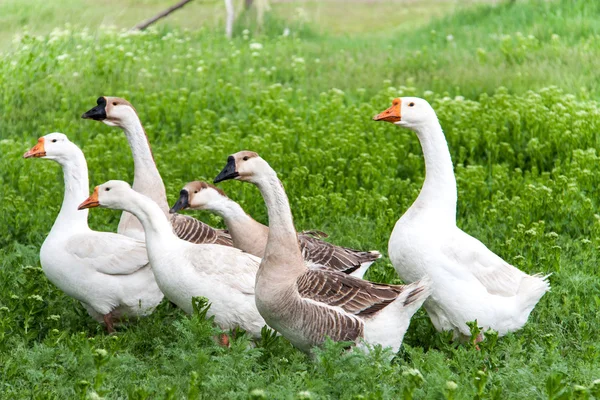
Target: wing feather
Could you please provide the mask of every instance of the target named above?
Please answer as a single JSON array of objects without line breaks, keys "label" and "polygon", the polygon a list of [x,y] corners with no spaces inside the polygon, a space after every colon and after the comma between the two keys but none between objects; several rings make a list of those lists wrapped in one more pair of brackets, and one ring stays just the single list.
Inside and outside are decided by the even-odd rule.
[{"label": "wing feather", "polygon": [[175,234],[180,238],[189,242],[199,244],[218,244],[226,246],[233,246],[233,242],[228,232],[224,230],[218,230],[192,217],[179,214],[173,214],[170,220]]},{"label": "wing feather", "polygon": [[144,242],[130,237],[114,233],[104,232],[91,232],[83,234],[77,234],[71,237],[66,245],[66,251],[78,258],[84,263],[99,272],[110,275],[129,275],[146,266],[149,262],[145,244]]},{"label": "wing feather", "polygon": [[402,285],[388,285],[369,282],[338,272],[334,272],[319,270],[307,270],[307,272],[300,276],[297,281],[298,291],[301,297],[307,299],[334,307],[339,307],[348,313],[363,317],[371,316],[392,302],[405,290],[406,286]]}]

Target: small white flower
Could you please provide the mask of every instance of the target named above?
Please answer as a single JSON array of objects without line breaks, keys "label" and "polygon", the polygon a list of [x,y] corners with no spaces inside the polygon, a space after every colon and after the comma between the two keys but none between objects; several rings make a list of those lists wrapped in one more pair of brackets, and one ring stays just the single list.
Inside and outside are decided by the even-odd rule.
[{"label": "small white flower", "polygon": [[244,29],[242,33],[244,34],[242,35],[247,35],[251,32],[247,29]]},{"label": "small white flower", "polygon": [[69,57],[69,55],[65,53],[66,54],[62,54],[58,56],[57,55],[57,60],[60,61],[64,60]]},{"label": "small white flower", "polygon": [[453,381],[447,381],[446,384],[446,388],[451,391],[453,391],[457,389],[458,387],[457,383]]},{"label": "small white flower", "polygon": [[261,50],[263,47],[263,45],[259,43],[255,42],[252,43],[251,42],[249,46],[251,50]]},{"label": "small white flower", "polygon": [[196,71],[199,72],[203,72],[204,68],[201,66],[197,68]]},{"label": "small white flower", "polygon": [[282,35],[284,37],[286,37],[290,35],[290,29],[286,27],[283,32]]},{"label": "small white flower", "polygon": [[79,73],[77,72],[73,72],[72,76],[75,77],[79,77]]},{"label": "small white flower", "polygon": [[451,34],[450,34],[446,36],[446,40],[449,41],[449,42],[454,40],[454,36]]}]

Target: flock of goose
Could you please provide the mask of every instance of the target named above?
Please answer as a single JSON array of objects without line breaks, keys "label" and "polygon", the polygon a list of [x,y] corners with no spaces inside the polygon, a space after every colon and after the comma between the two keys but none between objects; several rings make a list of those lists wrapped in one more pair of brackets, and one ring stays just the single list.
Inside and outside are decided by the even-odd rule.
[{"label": "flock of goose", "polygon": [[[205,296],[211,304],[207,314],[224,330],[240,327],[257,339],[266,323],[298,348],[306,352],[326,339],[390,347],[397,352],[414,313],[423,305],[437,330],[451,330],[458,339],[471,337],[467,322],[476,320],[482,330],[493,329],[501,335],[522,328],[539,299],[550,289],[547,276],[529,275],[512,266],[456,226],[457,189],[448,145],[434,110],[425,100],[417,98],[395,98],[391,107],[372,118],[414,130],[423,148],[427,173],[419,197],[396,224],[389,241],[389,257],[406,286],[374,283],[361,279],[369,266],[381,255],[376,251],[362,251],[336,246],[322,240],[323,232],[296,232],[285,190],[272,167],[255,152],[241,151],[228,157],[226,165],[213,182],[235,179],[258,186],[268,209],[269,227],[258,223],[219,188],[199,180],[185,185],[176,203],[169,210],[165,188],[155,163],[146,133],[133,106],[123,98],[99,97],[97,105],[81,116],[123,129],[135,160],[133,185],[114,179],[96,187],[90,197],[87,164],[83,152],[62,133],[52,133],[42,137],[24,156],[54,160],[63,167],[65,192],[60,212],[40,251],[40,261],[46,277],[66,294],[80,301],[92,317],[103,324],[111,334],[117,322],[150,314],[165,296],[188,314],[192,312],[192,297]],[[105,207],[123,211],[116,233],[94,231],[88,227],[88,208]],[[217,230],[189,216],[176,214],[183,209],[211,211],[223,217],[228,230]]]}]

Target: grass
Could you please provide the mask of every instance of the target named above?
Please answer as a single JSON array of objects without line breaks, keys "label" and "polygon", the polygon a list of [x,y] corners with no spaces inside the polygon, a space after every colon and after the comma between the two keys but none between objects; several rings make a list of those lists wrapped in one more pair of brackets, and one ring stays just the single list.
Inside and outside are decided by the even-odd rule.
[{"label": "grass", "polygon": [[[5,398],[152,398],[456,398],[599,398],[600,288],[597,264],[600,236],[598,206],[600,178],[593,168],[599,161],[600,104],[594,60],[598,57],[599,4],[564,1],[476,7],[410,30],[346,37],[327,35],[308,25],[294,25],[290,37],[281,37],[282,20],[269,18],[261,34],[242,34],[245,21],[240,21],[233,42],[208,27],[189,33],[163,26],[142,35],[126,35],[108,30],[60,29],[43,38],[27,35],[0,59],[0,282],[0,391]],[[136,106],[145,125],[171,202],[186,181],[214,178],[230,154],[244,148],[257,151],[279,171],[291,201],[297,228],[325,230],[335,243],[385,252],[393,224],[415,199],[425,175],[418,139],[410,132],[370,121],[371,116],[389,106],[391,97],[415,94],[429,99],[438,113],[452,152],[459,189],[458,225],[527,273],[551,273],[552,292],[545,295],[522,330],[498,339],[490,337],[477,349],[451,342],[447,334],[436,333],[423,310],[416,315],[395,362],[385,362],[385,353],[348,353],[330,343],[312,360],[292,348],[284,339],[266,338],[254,349],[242,335],[226,350],[213,344],[214,327],[199,315],[187,316],[165,301],[152,316],[122,328],[117,335],[109,336],[85,314],[81,306],[49,284],[39,266],[38,251],[57,214],[63,191],[61,170],[52,162],[20,158],[39,136],[61,130],[83,149],[88,161],[92,186],[110,179],[132,180],[132,159],[122,132],[78,117],[102,94],[126,97]],[[231,182],[220,186],[256,219],[266,222],[266,210],[258,192],[249,185]],[[89,213],[92,228],[115,231],[119,214],[107,209]],[[386,257],[374,265],[367,277],[378,282],[400,282]],[[200,218],[216,226],[224,226],[217,217],[198,212]]]}]

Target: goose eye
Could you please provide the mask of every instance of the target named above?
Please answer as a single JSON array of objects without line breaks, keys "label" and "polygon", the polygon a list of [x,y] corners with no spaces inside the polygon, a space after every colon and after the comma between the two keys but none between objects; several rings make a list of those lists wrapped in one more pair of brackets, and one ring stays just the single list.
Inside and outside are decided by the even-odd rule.
[{"label": "goose eye", "polygon": [[105,188],[105,191],[110,191],[110,188]]},{"label": "goose eye", "polygon": [[415,104],[416,103],[413,102],[409,103],[409,107],[413,107]]},{"label": "goose eye", "polygon": [[194,193],[198,193],[198,190],[195,190]]},{"label": "goose eye", "polygon": [[243,159],[245,161],[246,161],[250,158],[248,156],[244,156]]},{"label": "goose eye", "polygon": [[113,106],[117,106],[117,103],[115,102],[112,103]]},{"label": "goose eye", "polygon": [[56,143],[57,141],[57,139],[53,139],[52,142],[52,143]]}]

